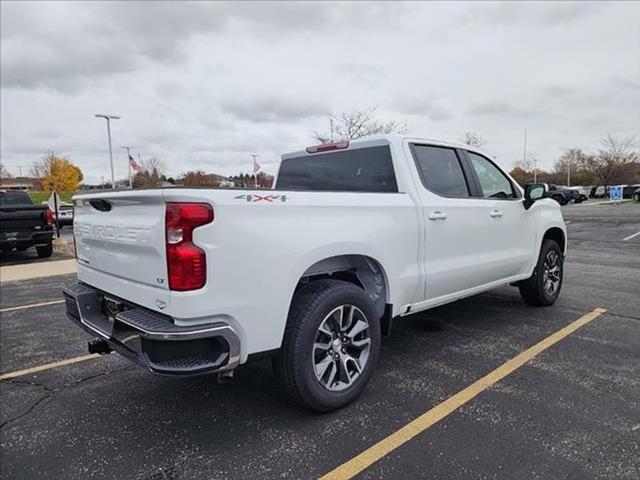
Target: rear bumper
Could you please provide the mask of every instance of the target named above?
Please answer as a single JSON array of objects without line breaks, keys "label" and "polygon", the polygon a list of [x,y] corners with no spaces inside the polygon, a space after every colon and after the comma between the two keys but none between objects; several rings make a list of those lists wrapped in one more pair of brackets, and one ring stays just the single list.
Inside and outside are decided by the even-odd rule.
[{"label": "rear bumper", "polygon": [[[113,349],[136,363],[155,373],[170,375],[191,375],[216,372],[233,369],[239,364],[240,354],[240,339],[230,326],[221,322],[187,327],[175,325],[170,318],[108,295],[85,284],[75,283],[64,288],[63,292],[66,303],[67,316],[87,332],[106,340]],[[118,306],[118,310],[106,315],[105,302]]]},{"label": "rear bumper", "polygon": [[0,234],[0,248],[9,250],[13,248],[45,245],[51,242],[53,238],[53,230],[51,226],[46,226],[43,230],[30,232],[4,232]]}]

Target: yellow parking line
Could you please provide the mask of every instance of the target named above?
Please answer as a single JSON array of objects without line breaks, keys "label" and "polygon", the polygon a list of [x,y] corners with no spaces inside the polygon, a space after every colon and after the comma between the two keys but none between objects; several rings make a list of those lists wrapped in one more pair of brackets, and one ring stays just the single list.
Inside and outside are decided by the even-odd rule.
[{"label": "yellow parking line", "polygon": [[640,235],[640,231],[638,232],[633,234],[623,239],[623,241],[626,241],[631,240],[631,239],[636,237],[636,236]]},{"label": "yellow parking line", "polygon": [[382,458],[441,420],[474,398],[482,392],[518,369],[542,352],[604,313],[607,309],[597,308],[529,348],[472,384],[426,412],[395,432],[323,476],[320,480],[343,480],[352,478]]},{"label": "yellow parking line", "polygon": [[0,374],[0,381],[10,379],[27,375],[59,367],[73,364],[99,357],[99,354],[90,354],[86,355],[70,358],[34,367],[22,370]]},{"label": "yellow parking line", "polygon": [[0,309],[0,313],[25,309],[51,305],[60,304],[65,302],[65,300],[54,300],[56,301],[51,301],[32,304],[12,307],[4,308]]}]

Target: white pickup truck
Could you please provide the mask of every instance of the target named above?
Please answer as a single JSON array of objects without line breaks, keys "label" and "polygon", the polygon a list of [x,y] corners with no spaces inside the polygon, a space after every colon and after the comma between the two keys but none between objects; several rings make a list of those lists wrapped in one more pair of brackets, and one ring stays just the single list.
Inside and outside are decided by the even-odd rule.
[{"label": "white pickup truck", "polygon": [[272,356],[276,375],[293,399],[312,410],[329,411],[356,399],[369,380],[379,354],[381,334],[390,332],[391,320],[505,285],[516,285],[528,305],[550,305],[556,300],[562,285],[566,230],[559,205],[547,197],[544,184],[528,185],[525,191],[485,154],[468,146],[415,138],[387,137],[322,145],[283,155],[274,190],[174,188],[77,194],[74,198],[75,212],[74,230],[79,282],[64,288],[68,316],[99,339],[90,342],[90,351],[104,353],[114,350],[156,373],[181,375],[217,372],[220,378],[230,378],[238,366],[252,359]]}]

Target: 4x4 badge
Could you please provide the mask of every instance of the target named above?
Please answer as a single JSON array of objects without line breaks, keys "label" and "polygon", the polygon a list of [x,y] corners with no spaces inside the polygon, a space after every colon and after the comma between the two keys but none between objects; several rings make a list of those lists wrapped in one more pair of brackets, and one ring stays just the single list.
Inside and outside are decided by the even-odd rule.
[{"label": "4x4 badge", "polygon": [[272,203],[276,200],[278,200],[281,202],[286,202],[287,200],[286,195],[269,195],[248,194],[244,195],[240,195],[233,198],[238,199],[242,199],[248,202],[252,202],[253,203],[257,202],[264,201]]}]

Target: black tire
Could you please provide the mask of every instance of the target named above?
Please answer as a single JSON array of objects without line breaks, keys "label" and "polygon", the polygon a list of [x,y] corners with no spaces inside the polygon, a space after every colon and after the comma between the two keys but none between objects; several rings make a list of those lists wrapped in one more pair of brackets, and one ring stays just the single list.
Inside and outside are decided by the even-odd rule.
[{"label": "black tire", "polygon": [[[528,305],[535,306],[549,306],[553,304],[558,297],[561,290],[563,279],[563,262],[564,260],[563,253],[558,244],[553,240],[549,239],[545,239],[542,244],[538,260],[532,276],[518,285],[520,293],[523,299]],[[559,269],[559,280],[556,289],[550,294],[545,287],[545,261],[550,254],[551,251],[556,255]]]},{"label": "black tire", "polygon": [[640,202],[640,194],[634,194],[634,196],[633,197],[636,202]]},{"label": "black tire", "polygon": [[[288,394],[293,400],[308,409],[320,412],[327,412],[343,407],[357,398],[366,386],[374,369],[379,355],[380,343],[380,322],[370,299],[363,289],[349,282],[336,280],[317,280],[299,290],[295,295],[289,313],[282,346],[278,355],[273,361],[274,370],[277,378]],[[332,311],[343,305],[353,305],[364,314],[369,327],[367,332],[370,343],[368,357],[363,368],[352,384],[340,391],[333,391],[324,386],[316,376],[314,368],[314,343],[321,325]]]},{"label": "black tire", "polygon": [[43,258],[47,258],[52,256],[53,250],[53,246],[51,242],[47,244],[40,246],[36,246],[36,249],[38,257]]}]

